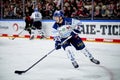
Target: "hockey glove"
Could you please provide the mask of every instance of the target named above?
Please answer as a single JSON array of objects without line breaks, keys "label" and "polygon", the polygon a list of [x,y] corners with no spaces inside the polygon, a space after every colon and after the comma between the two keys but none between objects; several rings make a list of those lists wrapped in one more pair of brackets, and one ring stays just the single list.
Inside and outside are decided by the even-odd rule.
[{"label": "hockey glove", "polygon": [[61,42],[60,41],[56,41],[55,46],[55,48],[56,50],[61,49]]}]

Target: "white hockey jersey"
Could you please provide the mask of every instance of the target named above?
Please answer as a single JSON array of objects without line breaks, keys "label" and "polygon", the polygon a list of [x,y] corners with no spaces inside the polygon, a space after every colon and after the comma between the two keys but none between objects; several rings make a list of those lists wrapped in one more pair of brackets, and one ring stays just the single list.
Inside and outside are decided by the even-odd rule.
[{"label": "white hockey jersey", "polygon": [[42,16],[40,12],[36,11],[35,12],[34,11],[30,17],[32,19],[34,20],[32,21],[38,21],[42,20]]},{"label": "white hockey jersey", "polygon": [[70,36],[71,34],[71,32],[77,33],[75,31],[79,29],[80,26],[77,26],[82,23],[78,20],[74,19],[69,18],[71,19],[63,19],[63,23],[60,25],[56,23],[53,25],[53,36],[55,37],[56,36],[60,36],[62,38],[66,38]]}]

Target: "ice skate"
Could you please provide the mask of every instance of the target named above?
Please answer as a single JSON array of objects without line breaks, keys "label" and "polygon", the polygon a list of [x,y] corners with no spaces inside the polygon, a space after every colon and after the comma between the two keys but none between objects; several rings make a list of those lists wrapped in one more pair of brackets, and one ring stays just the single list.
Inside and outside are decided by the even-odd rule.
[{"label": "ice skate", "polygon": [[78,68],[79,66],[77,62],[75,61],[73,62],[72,63],[74,67],[74,68]]},{"label": "ice skate", "polygon": [[34,39],[34,35],[31,35],[30,38],[30,40],[33,40]]},{"label": "ice skate", "polygon": [[47,38],[43,35],[42,34],[40,39],[44,39]]},{"label": "ice skate", "polygon": [[97,60],[93,58],[91,59],[90,60],[90,61],[96,64],[100,64],[100,61]]}]

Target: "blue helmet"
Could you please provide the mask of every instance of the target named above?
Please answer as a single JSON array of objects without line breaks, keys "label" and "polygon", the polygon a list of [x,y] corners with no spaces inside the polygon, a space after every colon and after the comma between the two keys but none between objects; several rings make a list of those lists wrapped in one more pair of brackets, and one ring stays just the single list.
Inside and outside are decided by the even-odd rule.
[{"label": "blue helmet", "polygon": [[38,10],[38,8],[34,8],[34,12],[37,12]]},{"label": "blue helmet", "polygon": [[53,15],[53,17],[64,17],[64,13],[61,11],[55,11]]}]

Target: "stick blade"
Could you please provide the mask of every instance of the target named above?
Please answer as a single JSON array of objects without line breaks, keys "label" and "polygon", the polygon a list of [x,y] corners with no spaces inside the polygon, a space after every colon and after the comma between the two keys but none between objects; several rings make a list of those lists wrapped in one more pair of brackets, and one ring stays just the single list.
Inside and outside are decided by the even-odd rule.
[{"label": "stick blade", "polygon": [[21,75],[21,74],[27,72],[25,71],[20,71],[16,70],[14,73]]}]

